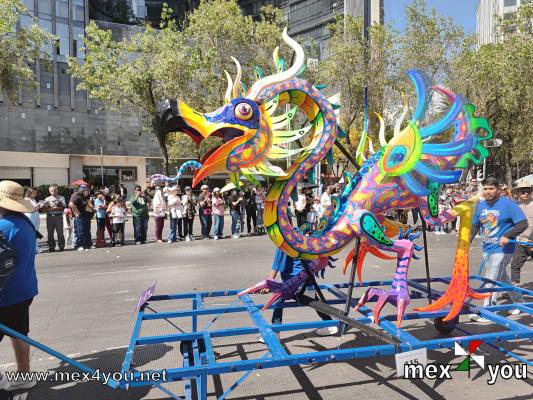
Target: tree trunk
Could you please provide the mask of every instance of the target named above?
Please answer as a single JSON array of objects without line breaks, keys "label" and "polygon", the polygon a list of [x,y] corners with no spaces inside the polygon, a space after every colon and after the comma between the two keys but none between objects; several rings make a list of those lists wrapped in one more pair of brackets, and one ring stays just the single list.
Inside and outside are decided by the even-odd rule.
[{"label": "tree trunk", "polygon": [[511,188],[513,183],[512,174],[512,167],[510,162],[508,158],[505,162],[506,176],[506,183],[509,188]]}]

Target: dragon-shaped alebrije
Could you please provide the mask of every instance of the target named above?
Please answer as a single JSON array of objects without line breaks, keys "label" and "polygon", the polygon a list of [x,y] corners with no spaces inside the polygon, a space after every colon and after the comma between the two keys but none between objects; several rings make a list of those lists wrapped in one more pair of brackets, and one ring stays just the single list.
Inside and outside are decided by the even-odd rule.
[{"label": "dragon-shaped alebrije", "polygon": [[[258,175],[276,176],[276,180],[267,194],[264,219],[269,235],[274,244],[289,256],[310,260],[312,273],[320,273],[330,264],[330,257],[343,249],[357,237],[361,238],[362,247],[358,259],[359,276],[364,255],[369,251],[380,257],[398,260],[391,290],[369,288],[359,302],[356,310],[373,297],[379,296],[373,312],[375,322],[386,301],[396,305],[398,327],[410,300],[406,280],[410,261],[418,247],[412,242],[418,235],[404,229],[396,239],[391,236],[399,231],[383,216],[388,210],[419,208],[425,220],[431,225],[439,224],[453,214],[439,215],[438,198],[440,185],[457,182],[470,161],[478,164],[488,153],[481,142],[492,137],[492,132],[486,119],[475,117],[473,105],[467,103],[464,97],[438,86],[431,87],[422,73],[412,70],[407,73],[416,88],[417,104],[411,119],[404,124],[409,108],[405,96],[402,115],[395,124],[393,137],[386,142],[384,121],[379,114],[381,148],[365,160],[366,122],[357,157],[363,163],[357,174],[344,176],[345,186],[343,192],[334,200],[334,209],[320,221],[318,230],[308,235],[291,224],[287,207],[292,193],[316,164],[330,155],[335,141],[343,133],[337,125],[335,111],[339,106],[331,103],[313,84],[298,77],[303,70],[305,58],[302,47],[284,31],[283,39],[295,51],[294,64],[287,69],[274,51],[274,59],[278,67],[276,74],[265,77],[256,69],[257,80],[248,90],[240,83],[241,67],[236,59],[237,77],[234,82],[226,71],[228,86],[225,105],[210,113],[198,113],[179,101],[167,101],[159,107],[162,130],[185,132],[198,143],[205,138],[214,135],[224,138],[224,143],[203,158],[193,179],[194,187],[210,174],[228,172],[233,185],[239,187],[242,174],[253,183]],[[454,318],[459,312],[467,296],[480,297],[468,287],[467,274],[453,274],[449,292],[431,308],[453,304],[446,320]],[[242,292],[249,294],[268,287],[275,292],[265,308],[278,299],[289,299],[307,278],[306,271],[281,284],[268,279]],[[438,92],[452,104],[439,120],[424,124],[425,115],[433,92]],[[298,110],[303,113],[309,123],[301,129],[284,131]],[[268,161],[295,155],[298,159],[285,171]],[[468,272],[468,254],[460,247],[455,267],[464,271],[464,261]],[[437,143],[433,139],[453,130],[449,143]],[[287,146],[289,142],[307,143],[301,146]],[[485,136],[478,136],[479,131],[485,131]],[[368,150],[374,151],[370,141]],[[394,253],[390,257],[383,252]]]}]

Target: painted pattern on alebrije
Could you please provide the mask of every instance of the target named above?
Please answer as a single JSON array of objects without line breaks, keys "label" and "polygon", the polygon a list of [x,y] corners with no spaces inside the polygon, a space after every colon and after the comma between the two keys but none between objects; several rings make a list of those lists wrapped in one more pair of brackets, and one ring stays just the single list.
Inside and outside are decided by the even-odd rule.
[{"label": "painted pattern on alebrije", "polygon": [[459,204],[452,209],[456,215],[461,217],[459,220],[459,235],[451,281],[445,293],[435,302],[427,306],[421,307],[415,310],[424,312],[440,310],[451,303],[451,307],[447,315],[443,320],[449,321],[455,318],[461,311],[467,296],[476,299],[481,299],[490,296],[490,293],[478,293],[471,289],[469,285],[469,260],[470,238],[473,214],[477,203],[477,199],[473,198]]},{"label": "painted pattern on alebrije", "polygon": [[438,201],[440,189],[440,184],[435,182],[431,182],[430,184],[429,182],[428,188],[430,192],[427,197],[427,201],[429,210],[432,217],[437,217],[438,215]]},{"label": "painted pattern on alebrije", "polygon": [[363,230],[367,235],[380,244],[387,246],[392,246],[393,242],[385,235],[378,221],[372,214],[368,213],[364,213],[360,219],[360,224]]}]

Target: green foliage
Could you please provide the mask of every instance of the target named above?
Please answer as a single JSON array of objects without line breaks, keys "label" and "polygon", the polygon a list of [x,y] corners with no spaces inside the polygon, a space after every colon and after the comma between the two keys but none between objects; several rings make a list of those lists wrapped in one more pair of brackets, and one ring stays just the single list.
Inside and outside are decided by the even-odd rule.
[{"label": "green foliage", "polygon": [[[328,43],[330,56],[321,62],[317,71],[312,74],[311,78],[314,82],[327,85],[329,94],[340,92],[341,107],[339,123],[342,128],[349,133],[347,139],[339,139],[355,157],[356,150],[363,125],[364,101],[364,88],[367,84],[369,91],[369,110],[383,114],[385,89],[396,85],[393,70],[389,67],[395,63],[395,39],[389,27],[375,24],[368,28],[368,40],[363,35],[363,20],[348,16],[344,19],[340,18],[333,24],[329,26],[331,37]],[[373,133],[375,144],[379,127],[377,120],[371,116],[372,120],[370,128]],[[344,156],[335,147],[334,155],[337,160],[343,160]]]},{"label": "green foliage", "polygon": [[[17,81],[21,84],[30,85],[34,85],[34,74],[31,65],[37,58],[46,59],[46,54],[40,50],[45,43],[50,43],[56,38],[40,28],[28,10],[20,0],[2,0],[0,3],[0,91],[6,91],[9,97],[14,97]],[[21,16],[26,16],[34,20],[34,24],[28,26],[16,25],[21,21]]]},{"label": "green foliage", "polygon": [[491,158],[505,168],[507,183],[512,184],[511,165],[522,162],[529,163],[533,157],[533,82],[533,37],[531,26],[533,6],[522,6],[519,13],[513,18],[500,22],[500,41],[495,44],[482,45],[477,49],[469,49],[453,61],[453,71],[449,77],[449,85],[458,92],[465,93],[471,102],[476,105],[477,113],[487,117],[494,131],[494,137],[504,141],[501,147],[491,149]]},{"label": "green foliage", "polygon": [[[281,15],[278,10],[267,7],[259,23],[243,15],[236,1],[213,0],[202,2],[198,8],[187,17],[184,31],[179,31],[175,21],[171,19],[171,10],[164,5],[159,30],[148,26],[120,42],[113,41],[110,31],[101,30],[93,21],[86,27],[85,48],[85,59],[83,63],[74,58],[69,59],[70,72],[82,81],[77,88],[87,90],[92,97],[102,101],[106,108],[140,118],[146,130],[151,132],[157,137],[166,166],[174,158],[193,158],[205,152],[205,148],[195,149],[193,143],[186,135],[166,137],[158,132],[156,121],[156,104],[164,98],[178,98],[199,111],[212,111],[222,105],[227,82],[222,70],[226,69],[235,75],[235,67],[229,55],[237,57],[243,65],[243,81],[249,85],[253,65],[273,65],[271,58],[272,51],[280,42]],[[167,143],[173,147],[169,156]]]}]

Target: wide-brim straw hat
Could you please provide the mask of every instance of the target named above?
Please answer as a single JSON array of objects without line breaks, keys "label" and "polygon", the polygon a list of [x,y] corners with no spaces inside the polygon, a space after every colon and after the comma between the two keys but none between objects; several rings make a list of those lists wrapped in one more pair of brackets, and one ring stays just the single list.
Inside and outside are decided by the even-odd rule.
[{"label": "wide-brim straw hat", "polygon": [[35,207],[31,203],[24,199],[24,191],[23,187],[19,184],[15,182],[6,180],[0,182],[0,208],[2,208],[11,211],[25,213],[30,213],[35,211]]},{"label": "wide-brim straw hat", "polygon": [[517,186],[513,188],[513,190],[524,189],[532,189],[532,185],[529,183],[525,181],[521,181]]}]

